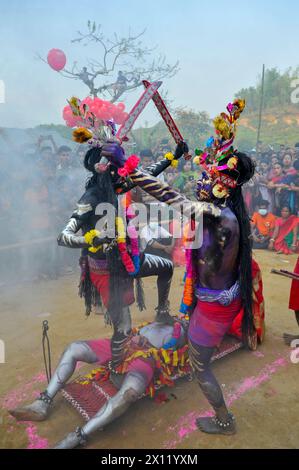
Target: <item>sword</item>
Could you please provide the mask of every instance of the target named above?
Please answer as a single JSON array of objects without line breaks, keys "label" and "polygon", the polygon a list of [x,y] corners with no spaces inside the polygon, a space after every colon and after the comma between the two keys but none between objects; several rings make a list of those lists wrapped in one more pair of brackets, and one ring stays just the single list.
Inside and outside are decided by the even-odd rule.
[{"label": "sword", "polygon": [[116,137],[122,141],[126,139],[128,133],[132,128],[136,120],[143,110],[147,104],[153,97],[162,83],[162,81],[158,81],[151,84],[149,83],[141,96],[129,113],[127,118],[121,126],[117,132]]},{"label": "sword", "polygon": [[[161,96],[157,90],[156,90],[152,98],[153,101],[156,107],[165,123],[174,139],[177,145],[184,139],[172,117],[169,112]],[[142,82],[145,88],[148,89],[151,87],[151,83],[147,80],[143,80]],[[186,151],[183,156],[187,160],[192,157]]]}]

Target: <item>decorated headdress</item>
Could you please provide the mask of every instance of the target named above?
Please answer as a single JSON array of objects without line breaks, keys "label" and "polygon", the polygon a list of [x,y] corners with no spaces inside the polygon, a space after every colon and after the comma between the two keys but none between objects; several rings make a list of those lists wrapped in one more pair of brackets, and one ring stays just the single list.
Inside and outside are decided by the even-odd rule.
[{"label": "decorated headdress", "polygon": [[[73,97],[68,101],[68,105],[63,110],[63,116],[68,127],[73,127],[73,140],[79,143],[86,143],[91,146],[85,157],[84,165],[89,171],[93,171],[97,163],[97,171],[105,171],[110,163],[118,168],[121,176],[125,176],[121,173],[127,172],[128,173],[132,166],[135,168],[138,164],[137,157],[126,159],[122,148],[119,144],[121,143],[116,136],[116,125],[122,125],[126,120],[128,115],[125,111],[125,105],[122,103],[114,104],[96,97],[94,98],[88,97],[81,101],[78,97]],[[101,157],[101,148],[109,142],[111,153],[108,158],[109,164],[98,164]]]},{"label": "decorated headdress", "polygon": [[116,133],[116,125],[124,122],[128,114],[124,112],[125,106],[123,103],[114,104],[96,97],[94,98],[88,97],[81,101],[78,97],[73,97],[68,101],[68,105],[63,110],[63,117],[68,127],[77,127],[73,132],[73,139],[79,143],[87,143],[94,147],[99,147],[109,140],[112,141]]},{"label": "decorated headdress", "polygon": [[238,159],[237,152],[233,145],[236,133],[236,124],[245,106],[245,101],[237,98],[234,102],[227,105],[227,113],[222,113],[215,118],[213,122],[215,127],[216,135],[209,138],[203,151],[196,148],[194,162],[203,168],[202,178],[197,182],[197,191],[199,199],[208,199],[212,193],[216,198],[222,199],[229,196],[229,191],[238,185]]}]

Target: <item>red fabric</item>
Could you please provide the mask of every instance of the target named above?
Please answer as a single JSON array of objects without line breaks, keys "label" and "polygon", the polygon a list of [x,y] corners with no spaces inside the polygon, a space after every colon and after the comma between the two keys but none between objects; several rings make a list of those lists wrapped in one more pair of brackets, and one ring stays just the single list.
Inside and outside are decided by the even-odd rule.
[{"label": "red fabric", "polygon": [[231,326],[234,319],[240,310],[241,306],[241,299],[237,298],[230,305],[224,306],[217,302],[205,302],[198,300],[194,311],[191,316],[188,333],[188,335],[192,342],[200,346],[211,347],[219,346],[223,339],[223,338]]},{"label": "red fabric", "polygon": [[[98,363],[101,365],[105,365],[112,359],[111,344],[111,339],[102,339],[90,340],[86,341],[86,342],[97,356]],[[137,372],[143,375],[146,381],[146,387],[151,382],[154,374],[154,367],[153,362],[149,359],[143,358],[137,358],[132,360],[128,366],[128,372]]]},{"label": "red fabric", "polygon": [[[94,272],[90,272],[90,277],[91,281],[94,285],[99,293],[104,304],[105,308],[108,308],[109,300],[109,274],[98,274]],[[131,305],[135,301],[133,288],[129,288],[125,290],[123,300],[123,304],[127,306],[127,305]]]},{"label": "red fabric", "polygon": [[[280,251],[284,254],[292,254],[293,252],[288,246],[285,240],[285,237],[295,228],[299,221],[299,218],[294,215],[292,215],[285,220],[279,217],[276,221],[276,227],[279,227],[279,230],[278,235],[274,243],[274,247],[276,251]],[[296,240],[294,240],[294,243],[296,243]]]},{"label": "red fabric", "polygon": [[[299,311],[299,281],[295,280],[292,280],[289,303],[289,309],[296,311]],[[299,258],[298,256],[296,265],[294,271],[297,274],[299,274]]]},{"label": "red fabric", "polygon": [[[257,262],[252,258],[252,269],[253,291],[253,304],[252,308],[253,310],[254,324],[258,339],[260,343],[263,341],[265,332],[265,320],[264,322],[265,314],[264,308],[263,285],[261,271]],[[239,313],[234,320],[232,325],[228,333],[239,338],[242,338],[242,322],[244,311],[242,307]]]}]

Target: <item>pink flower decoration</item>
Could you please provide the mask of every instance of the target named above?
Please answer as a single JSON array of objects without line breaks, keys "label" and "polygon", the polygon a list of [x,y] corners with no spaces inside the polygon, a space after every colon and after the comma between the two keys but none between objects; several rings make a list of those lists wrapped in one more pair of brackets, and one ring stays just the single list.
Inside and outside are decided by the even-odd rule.
[{"label": "pink flower decoration", "polygon": [[126,177],[136,169],[138,165],[140,160],[138,159],[140,158],[135,155],[131,155],[126,161],[124,165],[124,167],[118,169],[118,172],[119,176],[124,177]]}]

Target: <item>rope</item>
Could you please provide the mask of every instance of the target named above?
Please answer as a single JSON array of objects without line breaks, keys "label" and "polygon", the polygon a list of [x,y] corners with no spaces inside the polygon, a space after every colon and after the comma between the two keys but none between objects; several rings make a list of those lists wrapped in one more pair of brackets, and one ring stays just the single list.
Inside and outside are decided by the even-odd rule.
[{"label": "rope", "polygon": [[[48,384],[50,381],[52,376],[51,369],[51,355],[50,344],[48,335],[49,325],[47,320],[42,321],[42,343],[44,362],[45,368]],[[47,356],[46,353],[46,348],[47,350]]]}]

